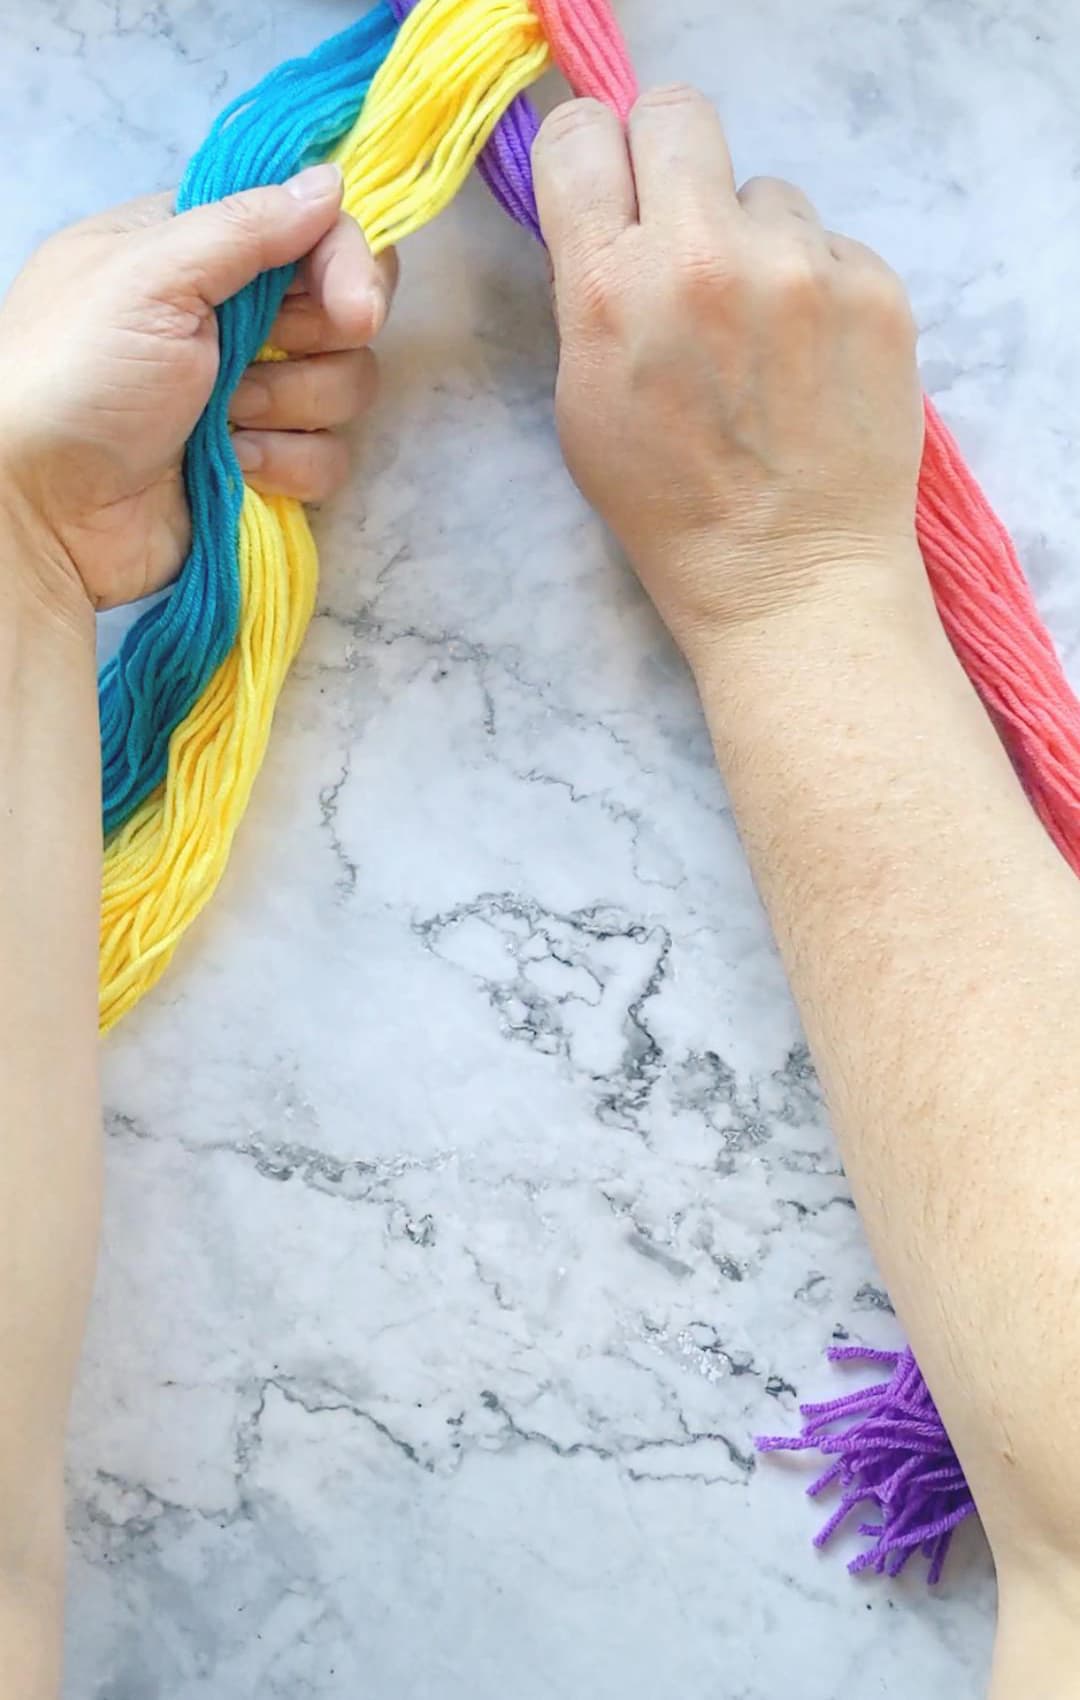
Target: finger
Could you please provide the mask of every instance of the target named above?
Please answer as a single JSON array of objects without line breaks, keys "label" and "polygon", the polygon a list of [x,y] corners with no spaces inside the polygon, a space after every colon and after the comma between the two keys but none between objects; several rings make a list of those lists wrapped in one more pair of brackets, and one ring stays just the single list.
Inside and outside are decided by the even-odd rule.
[{"label": "finger", "polygon": [[534,175],[540,221],[554,267],[557,288],[568,285],[637,220],[637,203],[625,133],[614,111],[593,100],[577,100],[557,108],[543,123],[533,149]]},{"label": "finger", "polygon": [[370,342],[382,328],[390,308],[398,276],[397,256],[391,249],[375,259],[357,222],[342,212],[335,225],[305,260],[301,274],[308,296],[325,317],[330,337],[344,347],[360,347]]},{"label": "finger", "polygon": [[820,218],[812,202],[797,186],[778,178],[758,177],[748,181],[739,192],[738,199],[745,212],[757,222],[764,225],[801,227],[799,233],[820,243],[824,243],[825,235]]},{"label": "finger", "polygon": [[238,426],[257,426],[260,430],[315,431],[339,428],[350,423],[373,404],[377,388],[377,366],[370,350],[361,349],[278,363],[261,363],[251,368],[232,397],[229,417]]},{"label": "finger", "polygon": [[233,434],[233,447],[247,482],[263,494],[287,496],[308,504],[324,502],[346,483],[349,469],[348,447],[342,438],[330,432],[302,433],[244,430]]},{"label": "finger", "polygon": [[[372,301],[373,316],[365,312],[328,314],[319,300],[306,289],[286,296],[269,338],[273,347],[292,357],[297,357],[346,351],[365,345],[375,333],[380,315],[385,316],[385,310]],[[380,256],[376,264],[383,268],[388,302],[396,279],[396,262],[389,258],[389,252]]]},{"label": "finger", "polygon": [[630,115],[628,131],[641,222],[683,228],[705,222],[711,229],[722,216],[737,212],[733,164],[723,126],[714,105],[700,92],[683,84],[650,90],[639,99]]},{"label": "finger", "polygon": [[160,270],[156,283],[193,289],[204,303],[215,307],[238,292],[262,272],[296,262],[311,251],[337,222],[343,189],[340,169],[330,164],[310,168],[286,184],[247,191],[179,215],[149,234],[154,261]]}]

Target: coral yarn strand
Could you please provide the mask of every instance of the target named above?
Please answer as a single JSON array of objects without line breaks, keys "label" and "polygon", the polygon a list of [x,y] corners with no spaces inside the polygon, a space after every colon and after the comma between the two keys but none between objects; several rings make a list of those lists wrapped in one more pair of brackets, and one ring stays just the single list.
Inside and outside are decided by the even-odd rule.
[{"label": "coral yarn strand", "polygon": [[918,534],[939,613],[954,650],[1003,737],[1040,819],[1070,865],[1080,875],[1080,708],[1039,614],[1010,537],[963,460],[953,438],[929,401],[926,405],[927,433],[919,493]]},{"label": "coral yarn strand", "polygon": [[611,106],[625,123],[638,94],[638,84],[624,39],[607,0],[533,0],[557,65],[576,94],[596,98]]}]

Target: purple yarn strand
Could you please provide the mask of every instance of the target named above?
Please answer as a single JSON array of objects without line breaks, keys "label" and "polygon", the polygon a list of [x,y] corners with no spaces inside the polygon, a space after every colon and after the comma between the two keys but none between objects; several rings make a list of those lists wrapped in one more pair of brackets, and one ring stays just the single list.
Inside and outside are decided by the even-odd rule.
[{"label": "purple yarn strand", "polygon": [[[539,129],[540,120],[531,102],[523,95],[518,95],[500,119],[479,157],[477,164],[479,173],[497,202],[510,217],[543,242],[534,188],[531,158],[532,147]],[[400,24],[417,4],[417,0],[389,0],[390,7]]]},{"label": "purple yarn strand", "polygon": [[971,1492],[927,1386],[910,1348],[898,1354],[851,1347],[830,1350],[830,1361],[872,1364],[892,1371],[890,1379],[827,1402],[802,1405],[803,1433],[793,1437],[765,1437],[756,1442],[760,1452],[816,1450],[831,1461],[806,1491],[814,1499],[839,1482],[842,1490],[841,1502],[814,1539],[815,1547],[824,1547],[858,1507],[871,1504],[879,1520],[858,1523],[858,1533],[872,1544],[847,1566],[853,1575],[869,1570],[895,1578],[917,1551],[928,1560],[928,1584],[939,1582],[954,1531],[976,1510]]},{"label": "purple yarn strand", "polygon": [[539,115],[526,96],[518,95],[505,113],[483,149],[478,161],[479,173],[498,202],[507,213],[539,240],[543,241],[534,188],[531,153],[540,125]]}]

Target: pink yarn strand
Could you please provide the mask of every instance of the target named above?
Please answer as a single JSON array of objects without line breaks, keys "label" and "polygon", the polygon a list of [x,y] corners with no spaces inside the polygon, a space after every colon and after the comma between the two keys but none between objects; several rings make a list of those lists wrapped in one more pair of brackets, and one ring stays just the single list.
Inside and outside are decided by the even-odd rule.
[{"label": "pink yarn strand", "polygon": [[926,405],[927,439],[919,491],[918,535],[941,619],[956,654],[999,729],[1037,813],[1066,861],[1080,875],[1080,708],[1041,619],[1010,538],[963,459],[950,433],[929,401]]},{"label": "pink yarn strand", "polygon": [[551,47],[554,60],[576,95],[593,97],[610,105],[625,123],[638,94],[638,85],[625,41],[607,0],[532,0]]}]

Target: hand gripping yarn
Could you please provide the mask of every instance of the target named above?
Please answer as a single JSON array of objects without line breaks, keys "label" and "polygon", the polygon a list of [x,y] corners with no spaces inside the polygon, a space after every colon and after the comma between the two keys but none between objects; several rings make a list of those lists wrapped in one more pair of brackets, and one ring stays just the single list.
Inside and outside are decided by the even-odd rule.
[{"label": "hand gripping yarn", "polygon": [[[99,680],[106,846],[101,929],[100,1021],[105,1032],[150,989],[219,883],[264,754],[277,699],[313,611],[318,572],[315,548],[303,509],[295,501],[264,499],[244,485],[227,428],[231,394],[264,345],[291,280],[288,269],[261,277],[219,310],[221,369],[213,395],[187,449],[185,476],[193,520],[192,550],[170,597],[143,615]],[[605,101],[625,120],[636,96],[635,74],[607,0],[381,0],[364,18],[305,57],[284,65],[222,113],[190,167],[178,198],[178,211],[287,177],[322,158],[338,160],[346,183],[345,204],[376,252],[416,231],[446,206],[475,164],[502,208],[541,240],[530,164],[539,120],[523,91],[554,63],[576,93]],[[930,402],[918,505],[918,534],[939,612],[953,647],[997,726],[1037,812],[1064,857],[1080,874],[1080,709],[1037,611],[1012,544]],[[823,1405],[805,1406],[802,1437],[761,1442],[766,1449],[821,1450],[831,1462],[810,1492],[841,1483],[842,1503],[818,1538],[825,1541],[854,1508],[868,1502],[876,1519],[860,1526],[870,1545],[852,1567],[895,1572],[921,1550],[936,1581],[954,1530],[975,1509],[962,1472],[913,1356],[852,1350],[835,1355],[887,1366],[888,1381]]]},{"label": "hand gripping yarn", "polygon": [[[227,430],[230,395],[262,347],[291,280],[287,270],[261,278],[221,311],[221,371],[213,396],[188,449],[185,472],[193,516],[193,547],[172,596],[141,619],[100,681],[106,845],[101,925],[100,1024],[105,1032],[157,982],[184,933],[218,885],[265,750],[276,699],[314,607],[317,561],[303,509],[295,501],[265,499],[244,485]],[[423,226],[454,196],[505,109],[549,64],[549,50],[537,15],[524,0],[423,0],[401,25],[384,6],[307,58],[283,67],[223,114],[185,177],[180,209],[261,183],[283,180],[317,157],[337,159],[345,178],[345,209],[359,221],[375,253]]]}]

